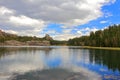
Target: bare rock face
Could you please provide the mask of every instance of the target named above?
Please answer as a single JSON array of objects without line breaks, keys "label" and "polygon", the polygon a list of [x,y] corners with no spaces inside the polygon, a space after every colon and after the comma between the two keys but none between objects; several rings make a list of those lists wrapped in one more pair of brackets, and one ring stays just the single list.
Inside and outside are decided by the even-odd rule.
[{"label": "bare rock face", "polygon": [[5,40],[4,45],[15,46],[21,46],[26,44],[24,42],[20,42],[15,40],[8,40],[10,41],[6,41]]},{"label": "bare rock face", "polygon": [[0,34],[2,32],[0,29]]},{"label": "bare rock face", "polygon": [[3,36],[3,33],[1,29],[0,32],[0,37]]},{"label": "bare rock face", "polygon": [[[43,39],[45,40],[32,40],[32,39],[28,41],[23,42],[15,40],[15,38],[18,38],[18,36],[14,34],[7,33],[1,30],[0,31],[0,45],[4,45],[13,46],[49,46],[50,45],[50,41],[53,40],[52,37],[50,37],[47,33]],[[11,39],[8,39],[9,38]]]},{"label": "bare rock face", "polygon": [[50,42],[48,41],[27,41],[26,44],[30,46],[49,46],[50,44]]},{"label": "bare rock face", "polygon": [[17,37],[17,35],[4,32],[5,31],[0,30],[0,37]]},{"label": "bare rock face", "polygon": [[53,40],[52,36],[51,38],[47,33],[44,38],[46,40]]},{"label": "bare rock face", "polygon": [[5,41],[4,44],[0,44],[2,45],[15,46],[49,46],[50,44],[50,42],[48,41],[32,41],[22,42],[14,40],[8,40],[10,41]]}]

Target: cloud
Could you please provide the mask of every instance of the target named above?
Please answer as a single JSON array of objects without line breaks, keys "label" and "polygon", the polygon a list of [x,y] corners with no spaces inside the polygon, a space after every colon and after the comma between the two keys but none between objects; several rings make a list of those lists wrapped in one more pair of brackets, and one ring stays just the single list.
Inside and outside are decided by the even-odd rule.
[{"label": "cloud", "polygon": [[117,1],[115,0],[109,0],[111,1],[107,4],[109,5],[113,4]]},{"label": "cloud", "polygon": [[[5,0],[0,0],[0,25],[10,26],[5,28],[2,27],[3,29],[12,30],[16,32],[20,35],[24,35],[28,34],[36,36],[42,35],[40,33],[43,31],[46,26],[50,23],[62,24],[61,28],[68,29],[68,28],[73,29],[76,27],[76,26],[85,24],[100,17],[104,16],[104,13],[102,12],[102,8],[104,5],[111,4],[115,3],[116,0]],[[62,37],[64,33],[65,34],[69,37],[72,36],[70,37],[77,36],[71,33],[67,33],[71,31],[65,31],[65,30],[61,33],[60,37]],[[109,15],[110,17],[110,14],[106,14],[107,16]],[[64,39],[67,39],[65,36]],[[55,31],[57,31],[56,29]],[[53,33],[55,33],[54,31]]]},{"label": "cloud", "polygon": [[109,21],[100,21],[101,24],[107,23]]},{"label": "cloud", "polygon": [[68,28],[70,29],[63,29],[61,33],[57,33],[52,37],[56,40],[68,40],[73,38],[82,36],[83,34],[81,31],[77,32],[77,30],[74,34],[72,31],[72,29]]},{"label": "cloud", "polygon": [[0,26],[2,23],[5,24],[4,22],[7,22],[9,17],[15,13],[16,12],[12,9],[9,9],[3,6],[0,6]]},{"label": "cloud", "polygon": [[11,16],[9,19],[10,23],[13,23],[14,25],[21,26],[36,26],[34,27],[43,26],[44,25],[44,21],[40,20],[33,19],[29,17],[22,15],[21,15],[17,17],[15,16]]},{"label": "cloud", "polygon": [[[113,1],[107,0],[96,0],[98,1],[92,0],[23,0],[19,1],[19,3],[16,8],[15,2],[17,5],[18,1],[10,0],[12,1],[6,1],[6,5],[8,7],[12,8],[17,11],[18,14],[26,15],[33,18],[40,19],[46,22],[51,22],[55,23],[64,24],[68,26],[68,27],[70,26],[77,25],[81,25],[86,23],[92,20],[97,19],[97,18],[102,16],[103,15],[101,10],[102,6],[103,6],[108,3],[114,1],[112,0]],[[0,2],[5,4],[5,2],[2,0]],[[23,8],[18,7],[20,6],[23,6]],[[7,4],[8,2],[9,4],[8,6]]]},{"label": "cloud", "polygon": [[93,31],[94,32],[98,30],[96,27],[91,28],[87,27],[86,28],[78,29],[76,29],[76,31],[85,32],[89,32]]},{"label": "cloud", "polygon": [[0,6],[0,15],[5,15],[10,14],[14,14],[14,11],[6,8],[7,7]]},{"label": "cloud", "polygon": [[64,29],[63,28],[62,33],[58,33],[52,37],[56,40],[67,40],[77,37],[83,36],[87,36],[91,33],[89,32],[94,32],[98,30],[100,30],[94,27],[92,28],[87,27],[85,28],[79,29],[75,29],[75,31],[76,32],[72,33],[72,29]]},{"label": "cloud", "polygon": [[104,17],[107,18],[113,16],[113,14],[107,11],[104,12]]},{"label": "cloud", "polygon": [[68,33],[70,34],[65,33],[61,33],[63,34],[59,34],[52,37],[56,40],[69,40],[71,37],[71,39],[76,37],[80,37],[82,35],[80,34],[72,34]]},{"label": "cloud", "polygon": [[1,26],[3,24],[8,24],[5,26],[8,26],[6,30],[5,28],[4,31],[9,33],[21,35],[34,36],[40,36],[40,34],[39,34],[46,26],[44,22],[44,21],[37,19],[31,18],[27,16],[23,15],[15,15],[17,14],[15,10],[7,8],[2,6],[1,8],[0,6],[0,22]]},{"label": "cloud", "polygon": [[115,0],[111,0],[111,3],[115,3],[117,1]]},{"label": "cloud", "polygon": [[98,30],[100,30],[95,27],[91,28],[87,27],[80,30],[77,30],[77,34],[78,32],[80,35],[80,32],[82,36],[89,36],[90,34],[90,32],[94,32]]},{"label": "cloud", "polygon": [[66,33],[71,33],[72,29],[63,29],[63,31],[61,32]]},{"label": "cloud", "polygon": [[54,34],[58,33],[54,30],[50,30],[45,33],[47,34]]},{"label": "cloud", "polygon": [[17,34],[19,33],[13,30],[5,30],[5,32],[13,34]]}]

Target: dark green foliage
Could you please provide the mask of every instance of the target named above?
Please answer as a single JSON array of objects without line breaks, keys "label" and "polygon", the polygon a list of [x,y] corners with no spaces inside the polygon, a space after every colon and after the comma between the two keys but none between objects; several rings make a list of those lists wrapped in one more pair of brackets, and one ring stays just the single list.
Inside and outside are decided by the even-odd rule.
[{"label": "dark green foliage", "polygon": [[67,45],[67,41],[61,41],[55,40],[51,40],[50,43],[52,45]]},{"label": "dark green foliage", "polygon": [[42,41],[44,39],[35,37],[23,36],[15,36],[17,37],[10,36],[12,37],[8,36],[6,37],[0,37],[0,42],[4,42],[10,40],[16,40],[22,42],[30,41],[33,40],[38,41]]},{"label": "dark green foliage", "polygon": [[120,61],[120,56],[119,51],[105,50],[89,50],[90,54],[89,53],[90,58],[90,62],[93,63],[94,63],[106,66],[109,68],[107,69],[112,69],[114,71],[119,70],[120,72],[120,63],[119,59]]},{"label": "dark green foliage", "polygon": [[38,41],[42,41],[44,39],[40,38],[39,38],[35,36],[34,37],[28,36],[18,36],[16,40],[22,42],[24,42],[33,40]]},{"label": "dark green foliage", "polygon": [[70,39],[68,42],[69,45],[78,46],[90,46],[105,47],[120,47],[120,25],[112,25],[114,26],[109,26],[109,28],[102,30],[104,31],[100,30],[95,32],[96,33],[92,32],[91,31],[90,36],[83,36],[78,38]]},{"label": "dark green foliage", "polygon": [[0,42],[2,42],[3,43],[5,39],[3,38],[5,37],[0,37]]},{"label": "dark green foliage", "polygon": [[86,36],[81,36],[83,37],[71,39],[68,41],[68,45],[79,46],[83,46],[88,44],[88,38],[90,37]]}]

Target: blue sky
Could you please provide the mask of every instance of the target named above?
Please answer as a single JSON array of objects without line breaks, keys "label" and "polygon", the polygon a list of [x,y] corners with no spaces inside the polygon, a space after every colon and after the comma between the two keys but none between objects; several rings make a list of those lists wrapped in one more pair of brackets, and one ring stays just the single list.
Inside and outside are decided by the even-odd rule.
[{"label": "blue sky", "polygon": [[101,29],[103,29],[109,26],[109,25],[118,24],[120,23],[120,8],[119,3],[120,5],[120,0],[19,0],[19,2],[14,0],[10,0],[4,1],[6,0],[0,0],[0,29],[7,32],[15,34],[25,36],[23,35],[31,36],[35,36],[42,37],[46,34],[48,34],[57,40],[67,40],[71,38],[78,37],[85,35],[90,35],[88,34],[92,31],[95,31]]}]

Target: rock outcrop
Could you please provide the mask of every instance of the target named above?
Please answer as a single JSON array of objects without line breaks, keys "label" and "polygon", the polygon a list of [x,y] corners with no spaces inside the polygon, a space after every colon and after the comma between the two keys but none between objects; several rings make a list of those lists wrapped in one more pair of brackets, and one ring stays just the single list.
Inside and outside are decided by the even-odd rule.
[{"label": "rock outcrop", "polygon": [[22,42],[14,40],[8,40],[10,41],[5,41],[3,45],[14,46],[19,46],[26,45],[26,43],[24,42]]},{"label": "rock outcrop", "polygon": [[17,35],[4,32],[5,31],[0,30],[0,37],[17,37]]},{"label": "rock outcrop", "polygon": [[0,45],[13,46],[49,46],[50,44],[50,42],[48,41],[30,41],[22,42],[14,40],[8,40],[10,41],[5,41],[5,42],[0,44]]},{"label": "rock outcrop", "polygon": [[52,37],[50,37],[47,33],[46,36],[44,38],[40,38],[36,37],[34,37],[36,38],[27,36],[23,37],[25,36],[21,37],[23,36],[18,36],[13,34],[7,33],[1,30],[0,31],[0,45],[14,46],[49,46],[50,45],[50,41],[53,40]]},{"label": "rock outcrop", "polygon": [[50,45],[50,41],[27,41],[26,44],[32,46],[49,46]]},{"label": "rock outcrop", "polygon": [[52,36],[51,38],[47,33],[44,38],[44,39],[49,41],[53,40]]}]

